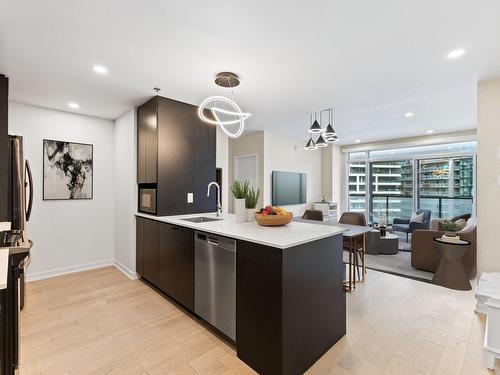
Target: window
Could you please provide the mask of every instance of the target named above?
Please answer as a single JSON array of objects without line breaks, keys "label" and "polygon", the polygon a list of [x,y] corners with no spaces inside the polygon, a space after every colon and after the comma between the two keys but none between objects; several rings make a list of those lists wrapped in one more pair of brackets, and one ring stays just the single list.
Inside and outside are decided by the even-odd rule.
[{"label": "window", "polygon": [[449,218],[468,213],[472,213],[474,174],[474,162],[473,157],[458,157],[454,158],[447,158],[419,160],[419,200],[418,204],[419,208],[430,209],[434,218]]},{"label": "window", "polygon": [[349,200],[349,211],[356,212],[365,213],[366,179],[366,162],[349,162],[348,184]]},{"label": "window", "polygon": [[475,179],[474,164],[474,156],[477,144],[472,142],[465,142],[362,152],[353,152],[348,155],[348,210],[366,214],[370,223],[377,223],[382,214],[386,214],[390,224],[395,217],[410,219],[412,212],[419,208],[431,209],[433,218],[448,218],[474,212],[473,200]]},{"label": "window", "polygon": [[374,162],[370,163],[370,179],[371,183],[370,204],[370,222],[377,223],[382,215],[386,215],[390,224],[395,217],[402,218],[410,218],[412,211],[413,201],[413,164],[411,160],[402,160],[400,161],[394,161]]}]

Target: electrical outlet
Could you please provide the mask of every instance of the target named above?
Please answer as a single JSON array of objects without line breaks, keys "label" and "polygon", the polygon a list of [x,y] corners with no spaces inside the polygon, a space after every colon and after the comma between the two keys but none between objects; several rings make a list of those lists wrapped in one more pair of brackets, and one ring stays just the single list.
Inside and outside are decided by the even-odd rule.
[{"label": "electrical outlet", "polygon": [[194,198],[193,197],[193,193],[187,193],[187,203],[193,203]]}]

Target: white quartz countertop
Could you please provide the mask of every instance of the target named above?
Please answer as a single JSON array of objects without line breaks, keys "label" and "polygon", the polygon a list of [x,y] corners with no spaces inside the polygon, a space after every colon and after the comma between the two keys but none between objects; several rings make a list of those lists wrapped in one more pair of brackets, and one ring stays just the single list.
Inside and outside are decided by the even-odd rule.
[{"label": "white quartz countertop", "polygon": [[8,270],[9,262],[9,248],[4,248],[0,249],[0,290],[6,289],[7,287]]},{"label": "white quartz countertop", "polygon": [[284,249],[332,236],[343,233],[346,229],[334,226],[297,222],[292,221],[291,223],[285,226],[275,227],[268,227],[260,226],[255,222],[237,223],[234,219],[234,215],[228,214],[222,214],[220,218],[224,220],[199,223],[195,223],[182,220],[183,218],[200,217],[205,217],[216,218],[216,214],[212,213],[165,216],[160,217],[146,214],[138,213],[136,216],[185,227],[200,231],[246,241],[277,248]]}]

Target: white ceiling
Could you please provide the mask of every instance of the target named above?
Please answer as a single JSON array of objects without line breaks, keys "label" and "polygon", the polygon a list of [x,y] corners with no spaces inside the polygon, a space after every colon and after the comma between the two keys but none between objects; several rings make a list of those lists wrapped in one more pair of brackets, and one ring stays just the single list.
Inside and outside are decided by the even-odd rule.
[{"label": "white ceiling", "polygon": [[[306,138],[309,112],[332,106],[336,108],[336,129],[344,143],[421,135],[431,128],[437,133],[475,128],[475,84],[477,80],[500,75],[500,0],[436,0],[282,1],[237,1],[93,0],[79,1],[57,0],[0,0],[0,71],[10,76],[10,99],[51,108],[68,110],[67,101],[80,103],[79,113],[114,119],[153,94],[152,87],[161,87],[164,96],[198,105],[206,96],[223,93],[212,81],[218,71],[230,70],[240,74],[243,83],[229,95],[254,116],[247,123],[251,129],[265,129]],[[465,48],[467,52],[462,58],[452,61],[446,59],[446,54],[454,48]],[[110,73],[101,77],[92,72],[92,64],[104,64]],[[416,114],[410,120],[403,116],[409,110]]]}]

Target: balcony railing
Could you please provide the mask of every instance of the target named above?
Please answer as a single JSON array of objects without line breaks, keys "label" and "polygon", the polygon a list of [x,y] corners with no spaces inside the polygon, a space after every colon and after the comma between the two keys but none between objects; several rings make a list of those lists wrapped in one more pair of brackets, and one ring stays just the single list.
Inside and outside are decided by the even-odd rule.
[{"label": "balcony railing", "polygon": [[472,197],[468,196],[463,197],[459,196],[454,197],[446,196],[439,196],[421,195],[419,198],[419,208],[426,209],[430,209],[432,213],[431,218],[442,218],[447,219],[472,212],[473,201]]},{"label": "balcony railing", "polygon": [[[349,210],[351,211],[364,213],[368,211],[369,223],[377,223],[383,213],[386,215],[389,223],[393,222],[394,218],[404,218],[409,219],[414,211],[413,197],[406,195],[382,194],[375,194],[371,195],[368,202],[369,206],[365,211],[365,194],[355,193],[351,192],[349,195]],[[468,213],[472,213],[473,198],[469,196],[459,196],[453,197],[447,196],[421,195],[418,200],[418,208],[431,210],[431,218],[443,218],[447,219]]]},{"label": "balcony railing", "polygon": [[383,213],[387,218],[388,223],[392,224],[394,218],[409,218],[412,212],[413,198],[414,197],[406,195],[382,194],[374,194],[370,196],[369,208],[370,206],[369,219],[370,223],[378,223]]}]

